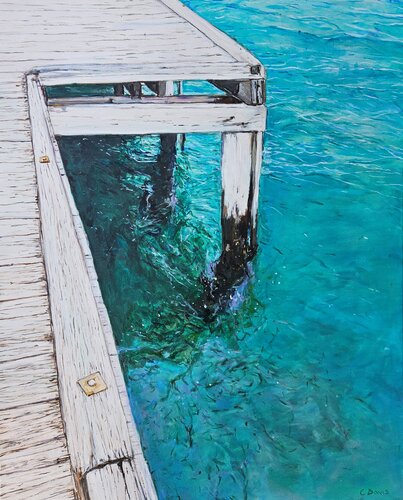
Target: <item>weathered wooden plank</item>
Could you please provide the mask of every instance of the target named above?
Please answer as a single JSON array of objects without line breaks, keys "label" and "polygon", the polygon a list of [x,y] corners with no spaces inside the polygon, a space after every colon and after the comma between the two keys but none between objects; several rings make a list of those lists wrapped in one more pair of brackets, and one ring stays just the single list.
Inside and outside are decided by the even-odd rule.
[{"label": "weathered wooden plank", "polygon": [[264,68],[258,60],[248,51],[230,37],[199,16],[193,11],[177,0],[159,0],[174,12],[190,23],[217,45],[222,48],[233,57],[235,61],[244,61],[250,65],[250,74],[255,75],[265,76]]},{"label": "weathered wooden plank", "polygon": [[[191,104],[235,104],[240,101],[230,96],[214,95],[186,95],[152,96],[144,96],[137,98],[122,95],[120,96],[107,96],[85,97],[59,98],[52,98],[48,99],[47,104],[51,107],[63,107],[73,105],[113,104],[126,104],[130,105],[143,103],[144,104],[182,104],[186,105]],[[155,90],[151,83],[146,84]]]},{"label": "weathered wooden plank", "polygon": [[39,218],[38,207],[36,201],[22,202],[14,202],[10,201],[10,203],[1,205],[1,217],[10,219],[13,218],[21,218],[25,217],[30,218]]},{"label": "weathered wooden plank", "polygon": [[36,236],[39,241],[39,220],[33,218],[11,219],[5,219],[0,217],[0,238],[10,237],[25,236]]},{"label": "weathered wooden plank", "polygon": [[2,395],[0,403],[0,411],[8,409],[22,407],[40,402],[53,400],[58,398],[58,391],[54,359],[53,353],[51,354],[45,354],[8,361],[3,363],[0,373],[0,384]]},{"label": "weathered wooden plank", "polygon": [[36,197],[37,193],[35,180],[34,178],[28,179],[7,176],[2,176],[0,170],[0,211],[4,207],[10,205],[36,202]]},{"label": "weathered wooden plank", "polygon": [[192,104],[149,104],[138,103],[134,104],[109,104],[77,105],[50,108],[50,115],[55,135],[104,135],[109,134],[128,135],[162,133],[217,132],[223,131],[234,132],[260,131],[265,129],[266,117],[266,108],[262,106],[249,106],[242,104],[206,104],[202,103]]},{"label": "weathered wooden plank", "polygon": [[[166,40],[166,45],[162,46],[162,40],[154,42],[145,39],[135,42],[141,51],[140,55],[134,57],[133,54],[124,47],[117,49],[115,44],[114,62],[123,63],[130,58],[137,65],[148,62],[161,67],[166,59],[175,54],[175,60],[180,56],[183,65],[188,60],[188,66],[190,61],[203,62],[207,56],[211,64],[218,64],[231,63],[215,47],[195,46],[191,52],[177,45],[177,41],[172,41]],[[72,46],[64,52],[62,58],[58,58],[54,55],[46,57],[44,49],[39,48],[35,51],[34,45],[32,49],[32,57],[28,57],[22,50],[20,54],[8,53],[4,53],[0,54],[0,62],[12,64],[16,68],[22,67],[22,63],[33,63],[37,66],[56,64],[59,59],[60,64],[84,64],[91,65],[91,57],[95,56],[99,50],[104,50],[106,54],[111,52],[113,44],[100,44],[88,43],[87,53],[83,53],[78,46],[75,50],[73,41]],[[107,64],[107,58],[101,55],[100,62]]]},{"label": "weathered wooden plank", "polygon": [[[28,264],[40,261],[41,257],[41,248],[38,234],[29,234],[27,235],[5,236],[1,237],[0,252],[0,266],[22,264]],[[20,213],[16,214],[16,218],[21,216],[28,215],[23,209]],[[35,208],[35,204],[31,205]]]},{"label": "weathered wooden plank", "polygon": [[25,265],[16,265],[2,266],[0,269],[1,276],[0,289],[0,302],[24,298],[41,295],[47,295],[47,288],[42,263],[35,263],[37,264]]},{"label": "weathered wooden plank", "polygon": [[0,363],[17,360],[27,356],[27,352],[31,357],[45,355],[53,355],[53,345],[49,341],[43,340],[39,341],[31,340],[25,341],[13,339],[13,343],[8,340],[4,343],[1,341]]},{"label": "weathered wooden plank", "polygon": [[30,316],[33,317],[48,312],[48,302],[46,298],[41,296],[30,297],[7,301],[0,303],[0,321],[14,320]]},{"label": "weathered wooden plank", "polygon": [[[48,402],[4,410],[1,415],[2,420],[2,424],[0,428],[0,439],[1,447],[0,456],[6,456],[16,451],[29,449],[30,445],[40,444],[46,441],[59,438],[63,433],[63,428],[61,420],[57,418],[60,411],[59,403],[56,399]],[[64,445],[65,455],[67,449]]]},{"label": "weathered wooden plank", "polygon": [[53,144],[55,153],[55,157],[64,187],[70,210],[73,215],[73,220],[82,253],[85,258],[85,262],[97,308],[104,332],[106,344],[115,378],[128,428],[133,452],[132,465],[137,471],[138,476],[144,482],[143,491],[155,493],[154,487],[142,449],[139,435],[136,426],[134,422],[126,387],[116,347],[112,328],[107,310],[103,300],[94,263],[91,252],[87,235],[77,209],[69,184],[60,153],[57,141],[53,137]]},{"label": "weathered wooden plank", "polygon": [[56,458],[52,463],[46,460],[46,453],[44,453],[45,458],[39,457],[32,461],[26,460],[21,463],[18,463],[21,467],[3,476],[0,475],[2,500],[76,500],[72,483],[69,465],[66,459],[60,462]]},{"label": "weathered wooden plank", "polygon": [[222,157],[222,181],[223,203],[223,219],[232,220],[234,224],[241,224],[243,218],[253,218],[253,227],[255,224],[257,212],[259,179],[262,159],[262,134],[258,133],[246,134],[223,134]]},{"label": "weathered wooden plank", "polygon": [[45,467],[59,461],[68,461],[68,456],[64,447],[60,445],[63,440],[63,436],[60,432],[59,435],[50,441],[46,440],[30,447],[26,448],[20,448],[17,453],[11,453],[1,457],[2,466],[1,475],[6,475],[13,472],[16,466],[20,466],[24,465],[27,471],[33,466],[36,468],[40,462]]},{"label": "weathered wooden plank", "polygon": [[122,462],[109,465],[93,470],[87,474],[85,480],[88,497],[99,500],[109,500],[113,499],[126,500],[140,500],[142,497],[137,493],[140,489],[136,479],[136,474],[130,461],[122,461]]},{"label": "weathered wooden plank", "polygon": [[[47,309],[43,310],[33,309],[32,307],[28,309],[28,315],[26,309],[15,311],[13,316],[7,318],[3,317],[1,320],[0,338],[4,345],[13,341],[17,337],[21,339],[34,340],[39,339],[52,339],[49,313]],[[0,306],[1,311],[2,306]]]},{"label": "weathered wooden plank", "polygon": [[180,62],[176,64],[170,63],[169,59],[165,58],[164,65],[150,61],[142,64],[116,64],[116,59],[114,64],[80,65],[76,63],[65,66],[61,63],[52,67],[42,65],[39,69],[41,81],[44,86],[79,84],[106,84],[131,81],[198,80],[229,80],[234,79],[241,80],[249,77],[254,79],[255,75],[250,75],[250,66],[245,63],[225,63],[215,64],[211,61],[201,61],[196,58],[191,59],[191,65]]},{"label": "weathered wooden plank", "polygon": [[16,189],[18,193],[25,189],[32,190],[32,189],[36,190],[36,179],[35,174],[32,168],[25,170],[18,170],[11,172],[7,169],[0,166],[0,187],[1,193],[6,193],[9,189],[12,193]]},{"label": "weathered wooden plank", "polygon": [[[108,349],[88,274],[65,191],[66,185],[61,177],[52,138],[50,133],[44,98],[36,78],[32,76],[28,78],[28,89],[33,141],[41,206],[41,215],[43,230],[43,243],[50,295],[51,307],[60,381],[60,393],[67,437],[73,469],[77,478],[102,464],[121,459],[130,459],[134,456],[126,419],[109,356]],[[77,383],[78,379],[97,371],[101,372],[108,389],[90,397],[86,396]],[[140,497],[155,498],[155,491],[144,489],[150,484],[149,480],[139,476],[138,481],[141,486]],[[50,164],[40,164],[39,157],[46,154],[50,159]]]},{"label": "weathered wooden plank", "polygon": [[[16,144],[10,144],[0,143],[0,166],[1,170],[7,170],[9,165],[26,165],[32,157],[32,147],[24,143],[23,146]],[[12,154],[9,153],[12,152]]]}]

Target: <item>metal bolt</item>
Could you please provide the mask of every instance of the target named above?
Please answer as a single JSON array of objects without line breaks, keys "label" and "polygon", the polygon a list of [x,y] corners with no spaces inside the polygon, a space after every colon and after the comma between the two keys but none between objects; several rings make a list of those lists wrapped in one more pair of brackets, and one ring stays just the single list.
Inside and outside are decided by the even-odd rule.
[{"label": "metal bolt", "polygon": [[80,386],[84,392],[87,396],[91,396],[98,393],[106,390],[107,386],[100,373],[96,372],[88,375],[85,377],[77,381]]},{"label": "metal bolt", "polygon": [[49,156],[45,155],[46,156],[42,156],[39,158],[39,162],[42,163],[50,163],[50,161]]}]

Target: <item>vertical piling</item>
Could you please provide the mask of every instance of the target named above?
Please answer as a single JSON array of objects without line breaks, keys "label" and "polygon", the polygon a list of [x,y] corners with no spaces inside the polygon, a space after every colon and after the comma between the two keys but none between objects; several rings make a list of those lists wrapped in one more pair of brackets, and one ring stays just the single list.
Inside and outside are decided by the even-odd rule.
[{"label": "vertical piling", "polygon": [[114,95],[117,96],[123,96],[124,94],[124,85],[120,83],[114,85]]},{"label": "vertical piling", "polygon": [[[152,215],[154,219],[162,225],[168,220],[174,204],[174,172],[176,161],[176,154],[177,134],[160,134],[160,149],[155,168],[152,177],[152,190],[151,194],[145,193],[142,203],[149,211]],[[153,82],[147,83],[148,87],[156,93],[160,97],[174,95],[174,82],[170,81],[164,82]]]},{"label": "vertical piling", "polygon": [[222,138],[222,201],[221,214],[222,236],[222,260],[235,267],[243,267],[248,259],[253,256],[257,248],[257,213],[259,184],[262,156],[262,133],[258,132],[250,133],[223,133]]}]

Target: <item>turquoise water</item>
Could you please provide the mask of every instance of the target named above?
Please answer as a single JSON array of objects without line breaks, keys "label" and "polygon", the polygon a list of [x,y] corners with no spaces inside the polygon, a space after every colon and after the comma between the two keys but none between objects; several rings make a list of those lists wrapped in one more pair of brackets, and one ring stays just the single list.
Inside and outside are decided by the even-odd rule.
[{"label": "turquoise water", "polygon": [[158,198],[158,186],[171,184],[158,167],[159,138],[63,138],[61,147],[72,188],[88,233],[105,301],[114,327],[135,418],[160,498],[165,499],[347,500],[370,497],[403,498],[400,449],[402,442],[402,326],[400,309],[402,300],[401,247],[402,209],[402,58],[402,4],[396,1],[276,2],[268,0],[231,1],[191,0],[186,3],[251,49],[268,68],[268,120],[261,185],[259,247],[248,281],[239,288],[230,307],[207,324],[197,311],[203,289],[199,278],[219,255],[220,139],[217,135],[189,135],[176,160],[173,197]]}]

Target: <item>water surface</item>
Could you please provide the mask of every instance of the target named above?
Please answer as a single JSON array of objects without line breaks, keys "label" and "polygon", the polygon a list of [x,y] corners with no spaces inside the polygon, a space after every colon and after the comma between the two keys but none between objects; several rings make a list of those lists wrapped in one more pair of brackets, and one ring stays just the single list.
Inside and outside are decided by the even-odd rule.
[{"label": "water surface", "polygon": [[393,1],[350,0],[327,2],[253,0],[243,1],[188,0],[187,4],[250,48],[268,69],[268,120],[261,185],[259,247],[248,282],[238,290],[230,309],[206,324],[195,307],[204,290],[199,278],[219,255],[220,137],[215,135],[188,135],[184,152],[178,151],[172,209],[147,210],[147,202],[161,183],[158,138],[66,138],[61,141],[62,153],[76,200],[89,237],[104,298],[111,317],[135,417],[159,495],[163,499],[345,500],[362,498],[372,491],[384,492],[386,498],[402,498],[400,449],[401,441],[402,340],[401,327],[402,130],[401,2]]}]

